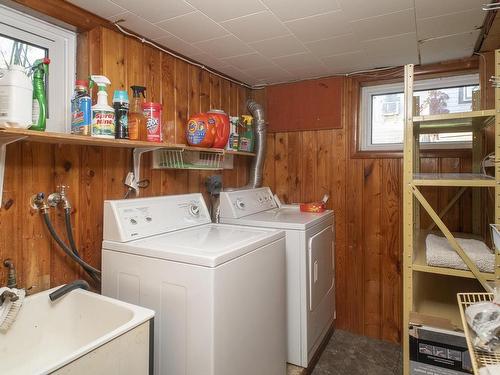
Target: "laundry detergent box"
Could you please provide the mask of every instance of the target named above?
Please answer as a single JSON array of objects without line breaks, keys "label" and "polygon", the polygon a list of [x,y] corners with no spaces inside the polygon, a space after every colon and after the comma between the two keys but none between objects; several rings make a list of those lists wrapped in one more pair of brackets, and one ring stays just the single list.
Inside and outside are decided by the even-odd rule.
[{"label": "laundry detergent box", "polygon": [[409,333],[410,363],[410,375],[460,375],[473,373],[471,360],[464,334],[447,319],[436,318],[416,313],[412,313],[410,317]]}]

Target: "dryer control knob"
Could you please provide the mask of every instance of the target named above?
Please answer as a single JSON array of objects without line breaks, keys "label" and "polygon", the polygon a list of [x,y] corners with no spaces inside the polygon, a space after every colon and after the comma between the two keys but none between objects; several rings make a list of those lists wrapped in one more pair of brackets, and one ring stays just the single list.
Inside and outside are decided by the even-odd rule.
[{"label": "dryer control knob", "polygon": [[198,217],[200,214],[200,209],[198,205],[193,203],[189,205],[189,213],[194,217]]},{"label": "dryer control knob", "polygon": [[245,204],[243,200],[241,199],[237,199],[236,202],[236,207],[240,208],[238,209],[243,209],[245,208]]}]

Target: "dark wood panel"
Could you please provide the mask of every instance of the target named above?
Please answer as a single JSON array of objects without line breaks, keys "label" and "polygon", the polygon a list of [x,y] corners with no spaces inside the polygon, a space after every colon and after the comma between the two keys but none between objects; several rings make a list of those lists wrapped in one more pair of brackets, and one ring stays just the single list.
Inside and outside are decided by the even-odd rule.
[{"label": "dark wood panel", "polygon": [[274,85],[266,89],[267,93],[267,105],[269,121],[269,130],[274,132],[300,130],[326,129],[341,128],[341,101],[343,84],[344,78],[338,77],[330,77],[321,79],[309,80],[291,84]]}]

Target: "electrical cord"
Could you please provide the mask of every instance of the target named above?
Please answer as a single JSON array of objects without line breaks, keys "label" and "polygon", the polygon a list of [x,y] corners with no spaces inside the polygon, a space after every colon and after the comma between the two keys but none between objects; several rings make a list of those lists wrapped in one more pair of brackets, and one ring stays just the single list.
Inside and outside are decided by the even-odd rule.
[{"label": "electrical cord", "polygon": [[101,271],[93,267],[84,261],[71,250],[61,239],[56,232],[50,220],[48,212],[43,212],[43,216],[44,222],[51,235],[59,246],[65,253],[82,267],[93,280],[97,283],[101,283]]}]

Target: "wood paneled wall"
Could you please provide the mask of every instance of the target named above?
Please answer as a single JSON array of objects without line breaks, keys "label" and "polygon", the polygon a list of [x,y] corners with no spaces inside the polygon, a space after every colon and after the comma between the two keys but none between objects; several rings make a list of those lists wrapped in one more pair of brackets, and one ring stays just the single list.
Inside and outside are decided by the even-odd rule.
[{"label": "wood paneled wall", "polygon": [[[8,146],[3,202],[0,212],[0,260],[11,257],[17,266],[19,283],[22,287],[36,285],[35,292],[73,280],[81,275],[79,269],[73,265],[51,239],[43,224],[41,216],[29,208],[29,200],[32,194],[39,192],[51,193],[61,184],[69,185],[69,197],[73,207],[72,217],[76,241],[85,259],[95,266],[100,267],[102,232],[102,212],[104,199],[121,199],[127,191],[123,183],[125,175],[132,169],[130,149],[92,147],[85,146],[54,145],[26,142],[19,142]],[[148,89],[148,99],[163,102],[163,122],[165,138],[170,141],[182,141],[184,124],[190,114],[214,108],[221,108],[232,115],[246,113],[245,102],[250,93],[246,89],[210,74],[108,29],[98,28],[79,36],[78,54],[79,58],[78,73],[82,79],[90,73],[107,75],[113,83],[109,93],[115,89],[128,87],[133,84],[144,84]],[[205,191],[204,182],[206,176],[219,172],[195,171],[153,170],[149,168],[151,162],[150,155],[146,154],[141,178],[150,180],[150,186],[141,190],[141,196],[148,196]],[[234,157],[234,169],[224,171],[223,177],[225,186],[240,186],[246,183],[250,158]],[[62,213],[53,211],[51,215],[60,234],[64,234],[64,223]],[[0,286],[6,283],[6,271],[0,266]]]},{"label": "wood paneled wall", "polygon": [[[336,222],[335,261],[336,307],[337,314],[336,327],[357,333],[394,342],[401,341],[402,309],[402,163],[401,153],[380,153],[376,154],[358,153],[352,147],[358,107],[356,90],[360,87],[354,78],[345,79],[343,95],[339,97],[331,97],[330,101],[342,101],[342,124],[332,124],[333,129],[290,132],[279,132],[268,134],[264,179],[264,184],[270,186],[286,203],[320,200],[326,192],[331,196],[327,208],[334,209]],[[425,153],[421,160],[421,171],[436,172],[471,171],[471,151],[457,152],[444,152]],[[458,203],[443,219],[455,231],[471,231],[470,212],[471,192],[467,191]],[[438,211],[444,208],[454,194],[455,189],[426,188],[425,194]],[[256,92],[258,100],[266,102],[266,91]],[[288,84],[289,90],[297,90],[295,95],[300,95],[300,85]],[[422,214],[422,224],[426,225],[431,218]]]}]

